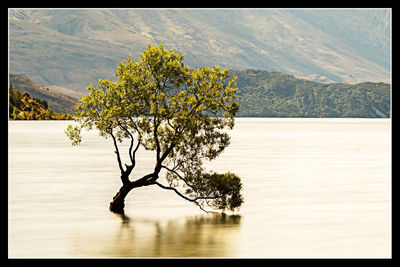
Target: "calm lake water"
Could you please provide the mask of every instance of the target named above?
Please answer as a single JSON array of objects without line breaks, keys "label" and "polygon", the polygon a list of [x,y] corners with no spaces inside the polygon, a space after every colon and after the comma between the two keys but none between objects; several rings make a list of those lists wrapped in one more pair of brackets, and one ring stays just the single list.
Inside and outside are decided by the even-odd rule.
[{"label": "calm lake water", "polygon": [[[392,257],[391,244],[391,121],[387,119],[293,119],[237,118],[235,128],[231,132],[231,144],[219,158],[206,164],[209,169],[222,172],[232,171],[242,177],[244,204],[236,216],[206,214],[193,204],[182,199],[173,192],[152,186],[134,189],[126,199],[125,217],[108,211],[109,203],[120,187],[119,170],[111,140],[105,140],[93,132],[84,132],[82,146],[73,147],[63,132],[69,121],[9,121],[8,196],[8,254],[10,258],[27,257],[51,258],[88,257],[100,258],[117,257],[195,257],[294,258],[388,258]],[[151,171],[154,164],[154,154],[139,149],[137,156],[138,160],[134,177],[139,177]]]}]

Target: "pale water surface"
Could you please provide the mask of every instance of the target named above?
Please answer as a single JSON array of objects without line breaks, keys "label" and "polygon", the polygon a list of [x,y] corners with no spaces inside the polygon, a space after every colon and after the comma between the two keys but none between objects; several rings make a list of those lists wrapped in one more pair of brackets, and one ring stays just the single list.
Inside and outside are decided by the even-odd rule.
[{"label": "pale water surface", "polygon": [[[359,258],[391,257],[391,121],[387,119],[286,119],[238,118],[232,134],[231,144],[217,160],[207,163],[208,168],[222,172],[231,171],[242,177],[245,202],[237,216],[217,216],[203,213],[197,206],[182,199],[174,193],[155,186],[139,188],[131,192],[126,201],[126,216],[119,216],[108,211],[108,204],[120,187],[119,172],[111,140],[105,140],[93,132],[84,132],[82,146],[73,147],[63,132],[69,121],[9,121],[8,198],[8,254],[10,258],[23,257],[55,258],[59,257],[175,257],[316,258],[320,257]],[[135,178],[149,173],[154,165],[154,154],[139,149]]]}]

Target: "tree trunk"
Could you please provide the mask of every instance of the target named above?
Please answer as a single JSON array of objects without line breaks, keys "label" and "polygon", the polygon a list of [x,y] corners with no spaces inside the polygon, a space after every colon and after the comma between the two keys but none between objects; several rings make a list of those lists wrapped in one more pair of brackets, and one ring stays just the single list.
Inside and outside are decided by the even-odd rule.
[{"label": "tree trunk", "polygon": [[117,213],[124,214],[125,200],[125,198],[132,188],[127,185],[123,185],[117,193],[113,198],[112,202],[110,202],[110,206],[109,207],[110,211]]},{"label": "tree trunk", "polygon": [[[153,173],[143,176],[142,178],[132,182],[126,177],[128,177],[126,173],[124,173],[121,177],[123,184],[119,191],[113,198],[112,202],[110,202],[110,206],[109,207],[110,211],[117,213],[124,214],[125,200],[125,199],[128,194],[133,188],[155,184],[154,180],[158,178],[158,174]],[[129,175],[130,171],[128,174]]]}]

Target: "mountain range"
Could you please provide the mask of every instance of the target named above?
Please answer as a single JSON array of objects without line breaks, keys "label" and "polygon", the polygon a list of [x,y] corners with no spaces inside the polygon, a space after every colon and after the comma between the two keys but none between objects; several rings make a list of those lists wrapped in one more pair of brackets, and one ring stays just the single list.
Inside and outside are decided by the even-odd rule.
[{"label": "mountain range", "polygon": [[236,116],[251,117],[282,117],[291,118],[295,117],[314,118],[391,118],[391,88],[390,84],[380,82],[380,83],[365,82],[356,84],[334,83],[323,83],[297,78],[292,75],[276,72],[257,70],[231,71],[231,73],[237,77],[237,100],[240,106]]},{"label": "mountain range", "polygon": [[[353,85],[340,83],[320,83],[298,78],[284,73],[258,70],[245,70],[243,71],[231,71],[231,75],[237,76],[237,100],[240,106],[239,110],[236,116],[241,117],[304,117],[315,118],[338,117],[377,118],[391,118],[391,101],[390,84],[365,82]],[[12,87],[27,93],[39,101],[45,101],[51,109],[61,113],[74,114],[78,99],[51,90],[37,84],[24,75],[10,74],[9,81]],[[10,114],[15,113],[11,105]]]},{"label": "mountain range", "polygon": [[114,79],[113,73],[118,62],[130,56],[137,58],[149,43],[162,43],[168,49],[179,50],[185,55],[184,62],[192,67],[219,65],[224,68],[241,71],[248,69],[255,69],[280,72],[315,81],[344,83],[379,82],[391,83],[391,9],[183,9],[159,9],[9,9],[9,73],[26,75],[39,84],[54,91],[75,97],[79,97],[87,94],[86,87],[101,78]]}]

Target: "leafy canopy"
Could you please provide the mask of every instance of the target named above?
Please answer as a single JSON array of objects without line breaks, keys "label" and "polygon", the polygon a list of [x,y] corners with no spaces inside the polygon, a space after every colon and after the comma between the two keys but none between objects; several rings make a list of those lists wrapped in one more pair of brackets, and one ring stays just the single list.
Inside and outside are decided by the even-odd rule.
[{"label": "leafy canopy", "polygon": [[[164,49],[162,44],[153,46],[149,45],[138,60],[134,61],[129,57],[118,64],[115,73],[116,81],[105,79],[99,80],[97,86],[90,85],[88,88],[89,94],[81,99],[74,118],[79,126],[68,126],[66,132],[75,146],[81,142],[80,132],[82,128],[97,129],[101,136],[113,138],[118,153],[118,149],[116,140],[120,142],[124,139],[131,139],[131,146],[129,150],[133,166],[134,162],[133,142],[135,138],[143,148],[156,152],[156,162],[151,184],[156,184],[165,189],[174,190],[178,195],[199,205],[202,209],[206,206],[215,209],[234,209],[240,207],[243,201],[240,191],[242,187],[239,177],[232,173],[220,174],[212,172],[208,174],[202,165],[204,160],[213,160],[230,144],[230,138],[226,131],[233,128],[235,115],[239,107],[235,100],[236,86],[236,77],[229,78],[229,71],[215,66],[211,68],[191,69],[183,63],[183,53]],[[165,169],[168,186],[161,184],[156,180],[161,169]]]}]

